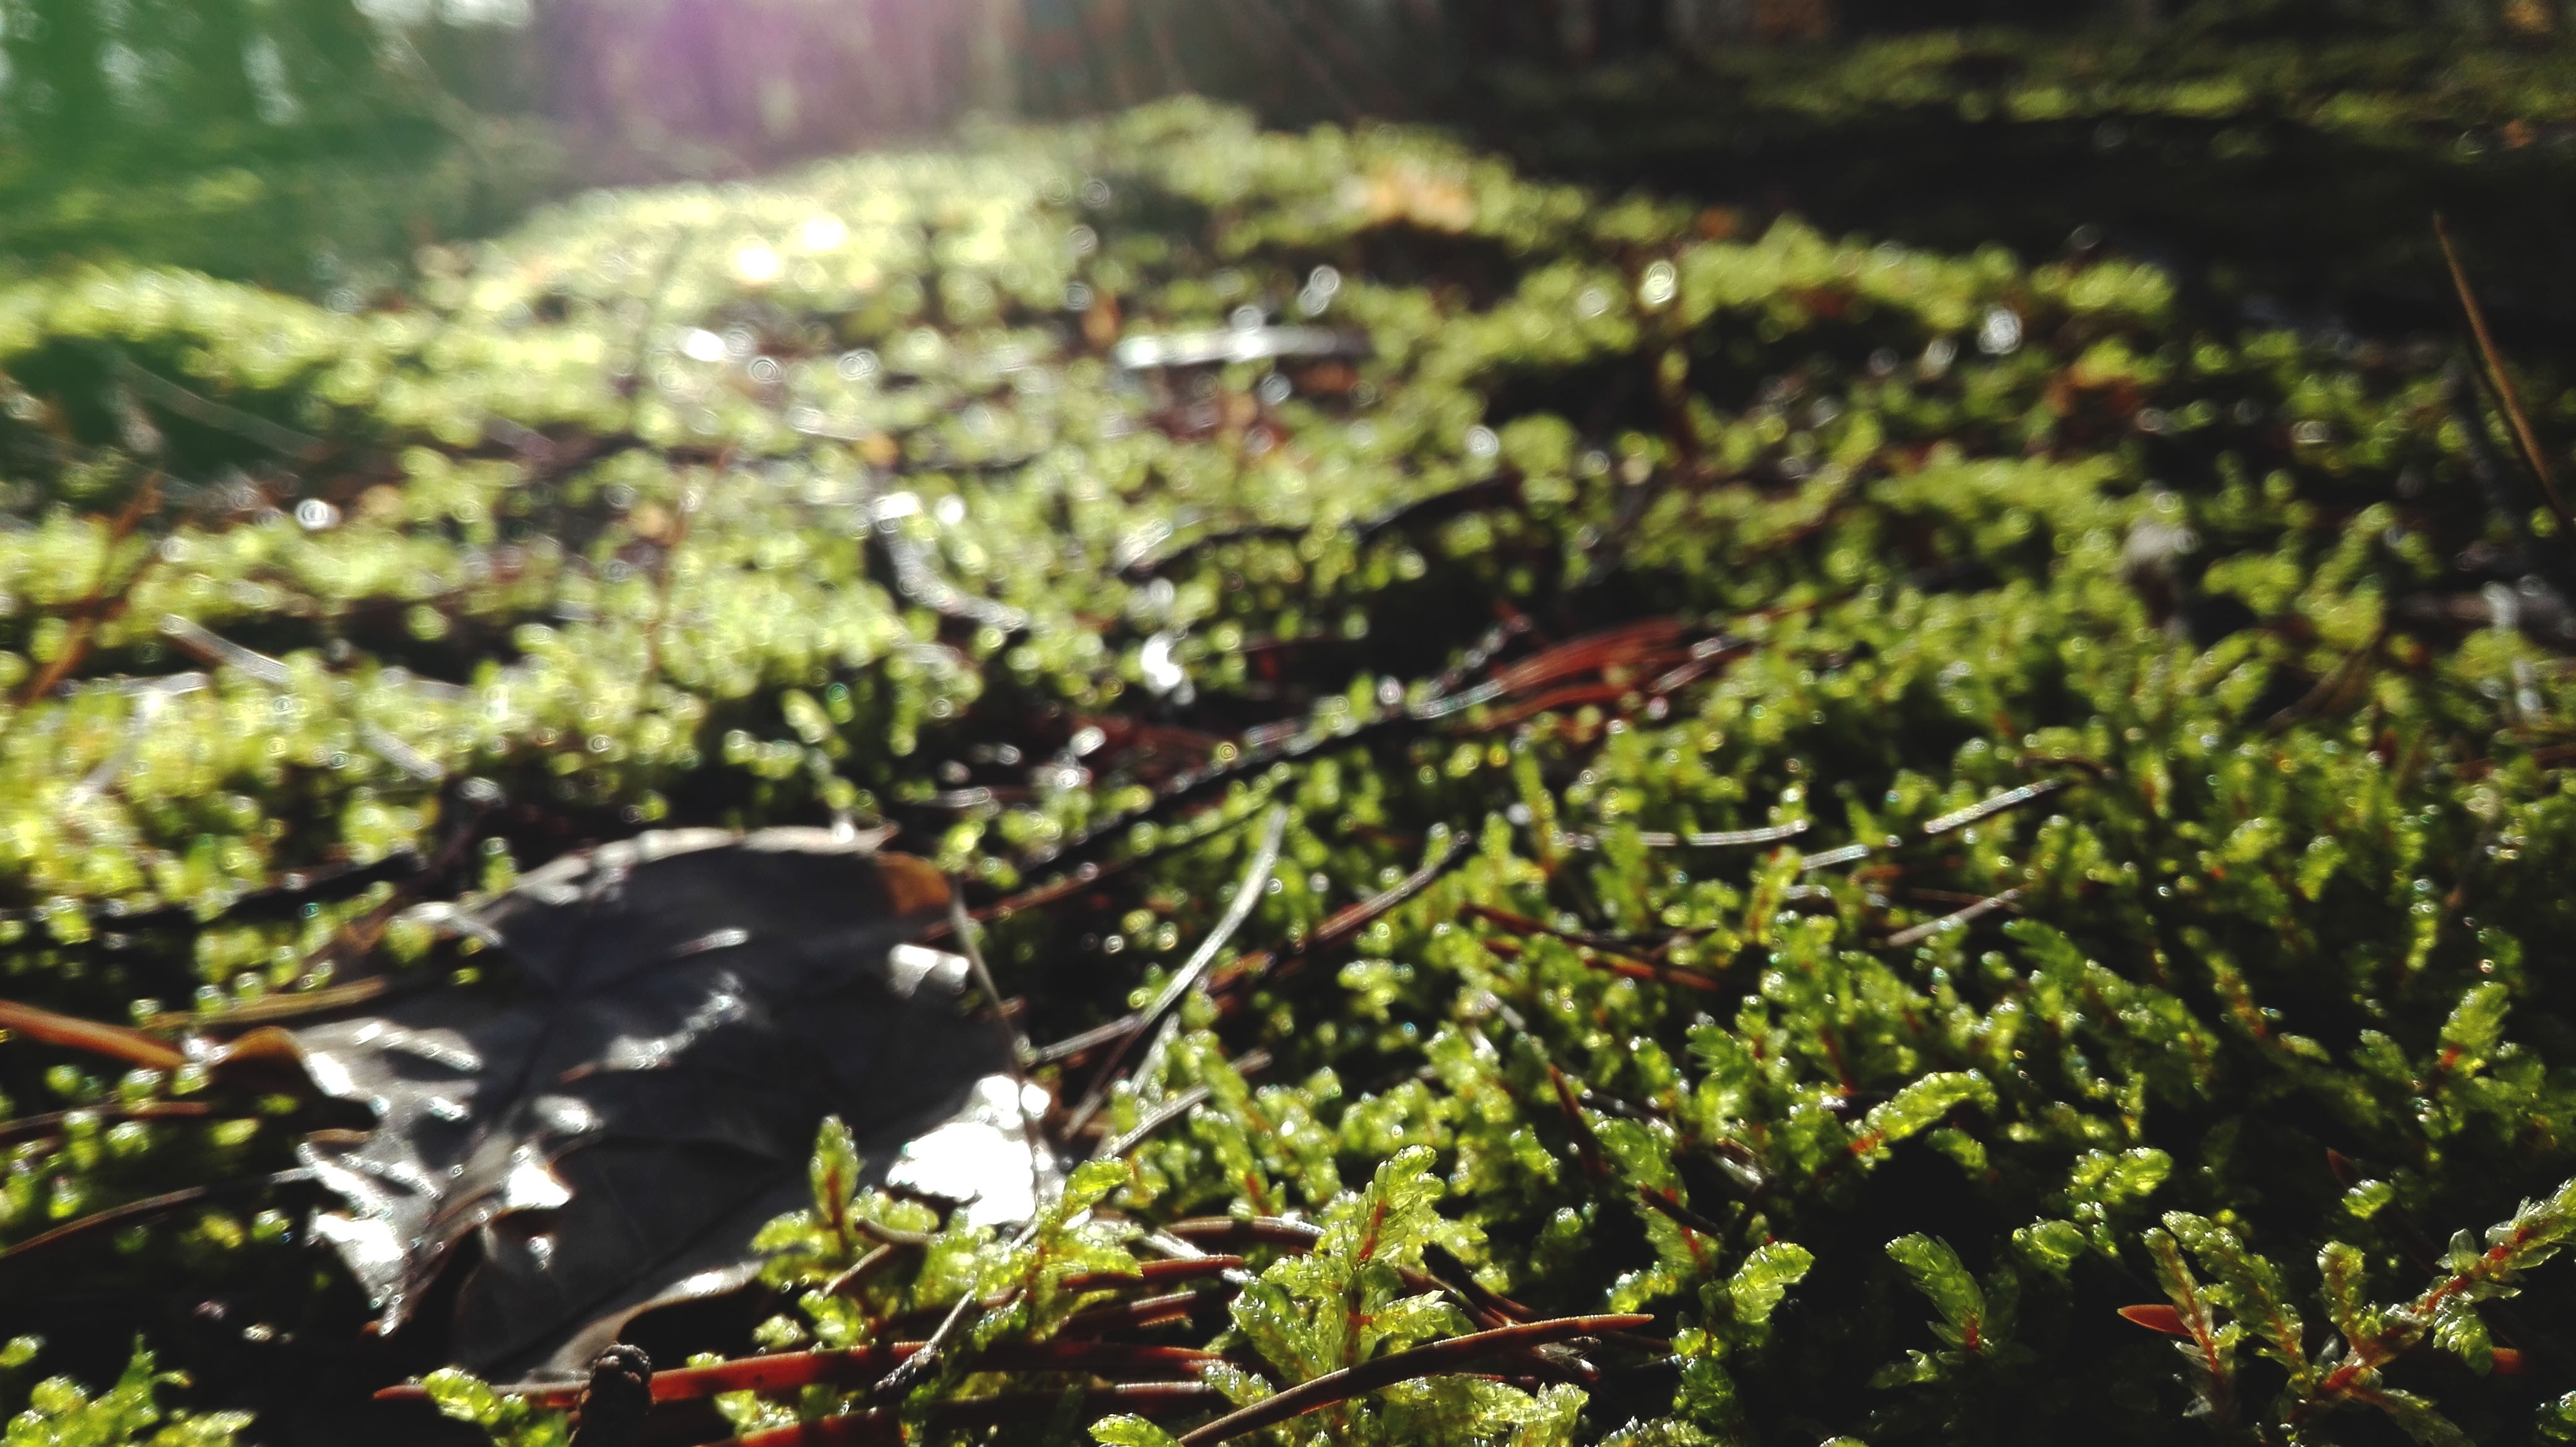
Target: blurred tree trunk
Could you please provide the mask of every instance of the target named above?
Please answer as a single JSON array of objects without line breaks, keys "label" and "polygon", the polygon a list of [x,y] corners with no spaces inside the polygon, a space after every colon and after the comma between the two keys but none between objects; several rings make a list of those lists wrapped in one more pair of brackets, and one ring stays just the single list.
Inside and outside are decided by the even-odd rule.
[{"label": "blurred tree trunk", "polygon": [[27,0],[33,26],[11,26],[9,39],[13,72],[27,90],[28,129],[40,157],[67,161],[96,148],[107,136],[115,120],[104,64],[107,36],[99,22],[95,0]]},{"label": "blurred tree trunk", "polygon": [[1563,58],[1577,64],[1589,62],[1596,57],[1599,43],[1599,28],[1595,0],[1554,0],[1553,28],[1558,49]]},{"label": "blurred tree trunk", "polygon": [[1767,41],[1820,41],[1831,37],[1837,29],[1838,17],[1834,0],[1758,0],[1753,8],[1756,35]]},{"label": "blurred tree trunk", "polygon": [[566,123],[587,149],[619,176],[734,172],[946,127],[965,109],[1017,110],[1019,48],[1026,28],[1020,0],[549,0],[538,7],[539,93],[528,100]]},{"label": "blurred tree trunk", "polygon": [[1020,113],[1019,72],[1028,37],[1027,17],[1023,0],[982,0],[974,31],[969,38],[969,69],[968,102],[970,108],[993,116],[1010,116]]},{"label": "blurred tree trunk", "polygon": [[1841,25],[1835,0],[1665,0],[1663,26],[1671,42],[1686,50],[1705,50],[1728,44],[1815,41],[1832,37]]},{"label": "blurred tree trunk", "polygon": [[196,0],[184,7],[196,33],[184,47],[175,47],[179,83],[172,87],[172,116],[198,124],[238,123],[258,115],[260,108],[248,67],[257,34],[243,0]]}]

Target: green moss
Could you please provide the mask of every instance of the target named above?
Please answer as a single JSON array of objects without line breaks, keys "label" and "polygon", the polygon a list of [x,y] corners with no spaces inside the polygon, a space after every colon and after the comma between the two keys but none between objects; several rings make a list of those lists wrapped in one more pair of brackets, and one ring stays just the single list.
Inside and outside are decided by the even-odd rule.
[{"label": "green moss", "polygon": [[[157,1401],[164,1388],[188,1386],[185,1374],[154,1371],[154,1354],[137,1347],[122,1374],[108,1389],[94,1396],[69,1377],[51,1376],[26,1386],[23,1398],[11,1397],[22,1408],[7,1421],[6,1438],[11,1444],[44,1444],[50,1447],[230,1447],[252,1420],[247,1412],[192,1414],[165,1410]],[[10,1378],[23,1374],[43,1348],[37,1337],[17,1337],[0,1346],[0,1385],[17,1386]]]},{"label": "green moss", "polygon": [[[1308,1214],[1326,1228],[1314,1255],[1266,1254],[1213,1341],[1246,1352],[1216,1383],[1234,1401],[1461,1329],[1454,1300],[1387,1274],[1429,1259],[1544,1312],[1653,1311],[1670,1359],[1605,1345],[1585,1404],[1568,1383],[1414,1383],[1335,1410],[1352,1439],[1414,1440],[1442,1413],[1492,1440],[2170,1440],[2196,1411],[2224,1433],[2303,1441],[2376,1417],[2427,1437],[2527,1435],[2564,1374],[2563,1292],[2502,1300],[2563,1232],[2576,1102],[2555,944],[2569,935],[2566,638],[2512,579],[2557,557],[2489,504],[2470,458],[2505,435],[2453,395],[2438,350],[2205,327],[2145,265],[1941,255],[1782,225],[1730,241],[1654,199],[1612,205],[1406,130],[1270,134],[1195,103],[747,185],[588,197],[487,245],[433,253],[404,305],[351,315],[175,272],[96,270],[0,293],[14,531],[0,534],[0,640],[20,681],[0,736],[6,994],[171,1029],[347,975],[402,899],[399,872],[278,914],[267,891],[288,874],[439,852],[478,777],[513,801],[446,889],[649,824],[883,818],[993,891],[1044,881],[1060,846],[1137,866],[995,923],[989,950],[1043,1033],[1069,1034],[1150,998],[1219,914],[1253,842],[1221,824],[1284,805],[1283,860],[1216,976],[1104,1107],[1114,1137],[1197,1095],[1084,1188],[1100,1209],[1013,1243],[967,1227],[845,1297],[816,1289],[857,1263],[849,1213],[920,1231],[913,1205],[832,1199],[772,1230],[771,1284],[802,1297],[761,1344],[862,1344],[883,1317],[1013,1288],[970,1341],[1046,1337],[1072,1308],[1046,1273],[1126,1258],[1139,1228],[1194,1214]],[[9,1147],[0,1241],[187,1182],[275,1167],[304,1127],[216,1083],[216,1117],[119,1121],[96,1066],[12,1043],[0,1079],[19,1109],[94,1112]],[[1221,326],[1258,319],[1366,330],[1368,357],[1120,369],[1117,338]],[[215,1211],[96,1243],[102,1280],[240,1279],[282,1248]],[[1330,915],[1455,852],[1454,867],[1343,943],[1299,955]],[[561,1426],[444,1379],[442,1406],[532,1440]],[[415,930],[389,937],[399,972],[475,968]],[[746,1429],[840,1406],[830,1394],[726,1405]],[[1007,1384],[965,1365],[928,1377],[913,1408]],[[2115,1314],[2165,1302],[2192,1352]],[[1157,788],[1201,764],[1220,772],[1160,809]],[[1500,613],[1504,654],[1461,662]],[[132,1080],[138,1105],[203,1081]]]}]

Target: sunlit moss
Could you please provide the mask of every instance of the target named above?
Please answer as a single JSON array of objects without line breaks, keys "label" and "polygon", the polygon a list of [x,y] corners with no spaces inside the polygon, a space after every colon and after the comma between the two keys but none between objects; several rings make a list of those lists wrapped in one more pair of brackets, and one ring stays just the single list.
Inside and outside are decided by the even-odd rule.
[{"label": "sunlit moss", "polygon": [[[1106,890],[998,923],[993,956],[1069,1032],[1152,994],[1221,908],[1264,802],[1288,808],[1281,868],[1222,972],[1470,840],[1459,866],[1345,945],[1181,1023],[1103,1109],[1112,1136],[1189,1091],[1205,1103],[1135,1142],[1093,1221],[1047,1228],[1105,1262],[1126,1250],[1111,1216],[1395,1210],[1485,1285],[1552,1311],[1632,1306],[1668,1317],[1679,1381],[1618,1400],[1658,1431],[1977,1438],[1980,1400],[2008,1399],[2048,1430],[2163,1441],[2197,1391],[2163,1343],[2109,1315],[2255,1244],[2303,1294],[2321,1248],[2356,1242],[2385,1297],[2416,1277],[2409,1232],[2485,1225],[2568,1176],[2575,1115],[2546,949],[2569,930],[2565,632],[2505,559],[2550,544],[2487,504],[2470,453],[2508,445],[2443,382],[2440,352],[2208,326],[2157,269],[2106,255],[2036,266],[1833,237],[1794,221],[1731,238],[1661,199],[1603,200],[1401,128],[1271,135],[1193,102],[749,184],[584,197],[491,242],[432,251],[404,304],[352,315],[182,273],[103,269],[0,289],[15,528],[1,533],[0,992],[162,1029],[343,979],[369,943],[423,978],[460,962],[383,882],[284,911],[231,912],[297,873],[436,855],[494,784],[509,810],[451,880],[497,889],[554,850],[663,823],[894,822],[905,846],[1004,890],[1089,829],[1151,858]],[[288,1151],[285,1125],[249,1110],[217,1122],[90,1119],[12,1146],[0,1184],[0,1240]],[[1232,1328],[1285,1380],[1331,1367],[1355,1311],[1397,1346],[1456,1326],[1331,1256],[1264,1265]],[[1498,619],[1528,631],[1461,690],[1593,629],[1657,616],[1687,641],[1530,683],[1417,728],[1389,722]],[[1026,1265],[1018,1247],[953,1226],[917,1274],[806,1301],[762,1342],[850,1344],[878,1306],[934,1304]],[[1116,343],[1175,330],[1313,326],[1364,332],[1365,353],[1125,368]],[[1473,1400],[1391,1392],[1349,1422],[1392,1441],[1453,1407],[1536,1442],[1575,1431],[1571,1394],[1497,1389]],[[193,1272],[279,1248],[246,1200],[143,1241]],[[826,1202],[771,1231],[773,1285],[808,1292],[853,1263]],[[11,1049],[0,1075],[19,1108],[96,1107],[123,1086]],[[1145,818],[1161,779],[1253,751],[1248,721],[1315,745]],[[2510,1392],[2466,1375],[2425,1388],[2473,1434],[2531,1420]],[[442,1377],[443,1407],[528,1442],[563,1426]],[[2536,1296],[2513,1308],[2542,1342],[2566,1335],[2566,1313]],[[1801,826],[1759,848],[1689,845],[1688,835]],[[1885,52],[1891,93],[1941,56]],[[2352,1211],[2328,1149],[2377,1184]],[[2013,1301],[2009,1352],[1967,1349]],[[1055,1301],[990,1331],[1051,1331]],[[2032,114],[2093,103],[2034,89]]]}]

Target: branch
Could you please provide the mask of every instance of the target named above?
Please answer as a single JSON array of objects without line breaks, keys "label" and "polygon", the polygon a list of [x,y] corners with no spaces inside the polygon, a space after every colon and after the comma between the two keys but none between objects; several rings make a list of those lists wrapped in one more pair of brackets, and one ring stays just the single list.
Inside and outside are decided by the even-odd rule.
[{"label": "branch", "polygon": [[1174,1222],[1164,1228],[1165,1233],[1198,1247],[1217,1245],[1238,1249],[1258,1245],[1279,1247],[1298,1252],[1310,1251],[1321,1241],[1322,1229],[1309,1223],[1276,1217],[1200,1217]]},{"label": "branch", "polygon": [[1099,1068],[1089,1092],[1064,1125],[1067,1133],[1078,1132],[1105,1103],[1112,1079],[1134,1041],[1153,1034],[1191,991],[1197,988],[1221,948],[1247,920],[1269,880],[1279,854],[1287,816],[1286,808],[1274,805],[1265,822],[1264,833],[1223,917],[1140,1015],[1137,1030],[1122,1037]]},{"label": "branch", "polygon": [[15,1033],[46,1044],[107,1056],[141,1068],[169,1072],[188,1064],[188,1056],[177,1047],[139,1030],[77,1018],[14,1001],[0,1000],[0,1035]]},{"label": "branch", "polygon": [[[853,1444],[894,1443],[904,1439],[902,1409],[889,1406],[762,1431],[724,1440],[713,1447],[849,1447]],[[1081,1394],[1078,1408],[1087,1418],[1123,1412],[1146,1416],[1171,1416],[1199,1410],[1226,1400],[1215,1388],[1201,1383],[1173,1382],[1118,1385]],[[930,1408],[928,1418],[934,1434],[1017,1422],[1049,1422],[1066,1406],[1066,1393],[1044,1391],[951,1401]]]},{"label": "branch", "polygon": [[304,1168],[295,1168],[267,1175],[187,1188],[131,1202],[82,1217],[0,1250],[0,1262],[17,1259],[101,1228],[155,1216],[214,1197],[308,1181],[314,1173]]},{"label": "branch", "polygon": [[1467,1363],[1488,1356],[1604,1333],[1628,1330],[1652,1323],[1649,1315],[1627,1314],[1563,1318],[1489,1330],[1390,1355],[1317,1377],[1196,1429],[1180,1438],[1183,1447],[1208,1447],[1398,1382],[1450,1372]]},{"label": "branch", "polygon": [[1188,1318],[1205,1302],[1219,1301],[1214,1295],[1185,1290],[1159,1296],[1109,1303],[1072,1313],[1057,1328],[1067,1340],[1088,1339],[1109,1331],[1144,1328]]},{"label": "branch", "polygon": [[1946,931],[1961,927],[1998,910],[2012,907],[2023,896],[2023,889],[2017,886],[1973,902],[1951,913],[1901,930],[1889,936],[1884,943],[1887,948],[1906,948],[1920,943]]},{"label": "branch", "polygon": [[82,1116],[101,1121],[118,1121],[208,1117],[215,1113],[212,1104],[200,1101],[145,1101],[127,1105],[109,1105],[31,1115],[0,1122],[0,1146],[59,1135],[73,1118]]},{"label": "branch", "polygon": [[48,695],[78,668],[86,657],[99,625],[121,614],[131,601],[132,589],[162,558],[158,547],[150,550],[110,593],[108,570],[114,566],[116,551],[150,513],[157,512],[161,501],[161,476],[154,471],[112,523],[100,558],[100,576],[76,606],[74,623],[59,653],[25,685],[18,701],[22,708]]},{"label": "branch", "polygon": [[[754,1356],[709,1365],[665,1370],[652,1374],[650,1390],[654,1404],[699,1400],[728,1392],[782,1393],[816,1385],[847,1386],[868,1382],[894,1364],[918,1354],[925,1343],[907,1341],[840,1349]],[[978,1363],[999,1370],[1118,1373],[1143,1370],[1188,1371],[1220,1354],[1191,1348],[1088,1341],[993,1345],[978,1355]],[[581,1390],[581,1383],[532,1382],[493,1388],[542,1408],[571,1407]],[[416,1381],[378,1390],[373,1399],[388,1402],[428,1400],[428,1390]]]},{"label": "branch", "polygon": [[2495,344],[2482,309],[2473,292],[2444,220],[2437,212],[2433,219],[2434,229],[2464,315],[2498,401],[2508,419],[2524,457],[2558,521],[2562,543],[2576,549],[2576,517],[2561,496],[2544,452]]},{"label": "branch", "polygon": [[1208,1099],[1213,1092],[1203,1083],[1186,1091],[1153,1109],[1127,1131],[1114,1137],[1105,1137],[1093,1153],[1093,1160],[1117,1159],[1144,1142],[1163,1126],[1187,1114]]},{"label": "branch", "polygon": [[1472,842],[1466,831],[1454,831],[1443,851],[1391,887],[1334,913],[1282,953],[1260,951],[1241,957],[1224,977],[1211,986],[1235,995],[1284,966],[1291,969],[1307,956],[1346,941],[1426,889],[1467,857]]},{"label": "branch", "polygon": [[1244,1267],[1243,1257],[1232,1255],[1207,1255],[1180,1259],[1144,1262],[1126,1270],[1089,1272],[1066,1276],[1057,1283],[1056,1290],[1065,1295],[1143,1284],[1155,1284],[1219,1275]]},{"label": "branch", "polygon": [[298,463],[313,461],[327,445],[324,440],[283,426],[264,417],[215,401],[146,369],[119,350],[109,349],[108,355],[113,370],[128,387],[165,410],[213,428],[234,433]]}]

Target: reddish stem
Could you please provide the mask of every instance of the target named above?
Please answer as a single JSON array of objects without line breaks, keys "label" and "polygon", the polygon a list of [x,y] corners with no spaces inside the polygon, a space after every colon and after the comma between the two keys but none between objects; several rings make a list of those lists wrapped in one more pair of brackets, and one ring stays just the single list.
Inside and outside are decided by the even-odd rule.
[{"label": "reddish stem", "polygon": [[22,1003],[0,1000],[0,1029],[47,1044],[103,1055],[146,1069],[174,1071],[188,1063],[188,1058],[179,1048],[142,1031],[69,1016]]}]

